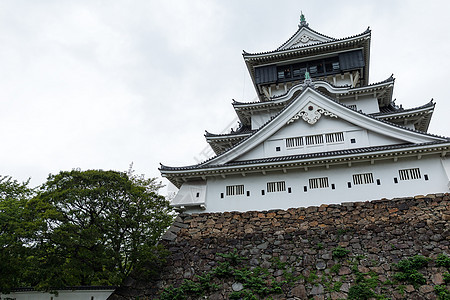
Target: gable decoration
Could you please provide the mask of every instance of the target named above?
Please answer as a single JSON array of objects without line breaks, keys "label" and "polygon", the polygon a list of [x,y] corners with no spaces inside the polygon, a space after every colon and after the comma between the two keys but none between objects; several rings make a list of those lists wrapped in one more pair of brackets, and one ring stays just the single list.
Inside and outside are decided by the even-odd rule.
[{"label": "gable decoration", "polygon": [[292,123],[301,118],[306,122],[311,125],[313,125],[320,119],[322,115],[328,116],[334,118],[339,118],[334,114],[310,102],[301,110],[296,114],[286,123],[287,125]]}]

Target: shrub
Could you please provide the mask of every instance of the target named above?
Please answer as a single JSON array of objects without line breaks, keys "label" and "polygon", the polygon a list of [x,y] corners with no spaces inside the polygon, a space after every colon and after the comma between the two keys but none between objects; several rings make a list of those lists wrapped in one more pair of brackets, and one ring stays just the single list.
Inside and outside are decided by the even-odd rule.
[{"label": "shrub", "polygon": [[332,254],[333,258],[342,258],[346,256],[347,256],[350,251],[349,250],[344,248],[340,246],[339,246],[334,249],[333,248]]},{"label": "shrub", "polygon": [[439,254],[435,261],[437,266],[446,267],[446,268],[450,268],[450,257],[444,254]]},{"label": "shrub", "polygon": [[397,264],[393,265],[400,271],[393,275],[396,280],[404,282],[408,282],[412,284],[417,287],[417,286],[425,284],[426,280],[424,276],[417,271],[419,270],[427,265],[430,259],[425,257],[421,255],[416,255],[416,256],[402,260]]}]

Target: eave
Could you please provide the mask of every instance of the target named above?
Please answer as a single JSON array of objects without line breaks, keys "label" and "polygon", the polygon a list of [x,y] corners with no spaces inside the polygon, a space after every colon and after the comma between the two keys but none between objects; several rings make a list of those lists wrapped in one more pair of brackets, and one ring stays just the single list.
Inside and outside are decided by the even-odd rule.
[{"label": "eave", "polygon": [[388,106],[392,101],[393,90],[394,86],[395,80],[392,75],[386,80],[381,82],[359,87],[352,88],[348,88],[347,91],[336,91],[335,95],[336,99],[340,99],[353,98],[369,94],[373,94],[378,100],[379,107]]},{"label": "eave", "polygon": [[251,135],[253,131],[252,132],[242,133],[238,134],[234,133],[219,135],[214,135],[210,134],[205,136],[207,142],[211,147],[216,154],[217,155],[219,155],[228,149],[232,147],[237,143]]},{"label": "eave", "polygon": [[[391,103],[395,79],[392,76],[383,81],[361,87],[339,86],[335,86],[324,80],[313,80],[314,85],[318,88],[322,88],[327,91],[328,96],[338,101],[339,99],[354,98],[365,95],[372,94],[379,99],[379,105],[384,106]],[[298,84],[289,89],[285,94],[271,98],[271,101],[242,103],[244,102],[233,102],[233,107],[238,117],[243,124],[249,124],[252,113],[259,111],[265,111],[269,112],[274,111],[279,111],[285,107],[289,101],[291,99],[297,95],[297,93],[302,91],[297,88],[303,84]]]},{"label": "eave", "polygon": [[445,157],[450,150],[450,140],[439,142],[434,142],[419,144],[408,144],[389,146],[382,146],[327,152],[289,156],[277,157],[246,161],[242,161],[221,165],[206,166],[202,165],[175,168],[164,166],[160,168],[161,174],[179,188],[183,182],[199,180],[204,180],[208,177],[220,176],[224,178],[231,175],[240,175],[245,176],[251,173],[264,173],[278,171],[289,172],[289,170],[302,169],[306,171],[310,168],[321,167],[329,168],[333,166],[344,165],[350,166],[356,163],[369,163],[373,164],[382,160],[391,160],[396,161],[399,159],[410,158],[414,157],[420,160],[423,156],[432,155],[438,155]]},{"label": "eave", "polygon": [[420,107],[403,110],[387,113],[382,113],[372,114],[374,117],[394,123],[400,125],[405,125],[409,123],[414,123],[415,129],[420,131],[427,132],[434,110],[436,104],[431,101],[430,102]]}]

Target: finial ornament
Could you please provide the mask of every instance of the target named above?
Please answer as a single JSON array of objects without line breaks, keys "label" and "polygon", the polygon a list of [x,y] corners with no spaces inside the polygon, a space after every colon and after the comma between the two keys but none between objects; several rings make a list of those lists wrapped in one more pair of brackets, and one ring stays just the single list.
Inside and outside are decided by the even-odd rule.
[{"label": "finial ornament", "polygon": [[300,20],[300,24],[299,27],[307,26],[309,25],[306,21],[305,17],[302,12],[301,10]]},{"label": "finial ornament", "polygon": [[310,76],[309,72],[306,70],[304,76],[305,76],[305,80],[310,80],[311,79]]},{"label": "finial ornament", "polygon": [[305,77],[303,84],[303,88],[305,88],[309,86],[309,87],[314,88],[315,88],[315,85],[310,76],[309,72],[306,70],[304,75]]}]

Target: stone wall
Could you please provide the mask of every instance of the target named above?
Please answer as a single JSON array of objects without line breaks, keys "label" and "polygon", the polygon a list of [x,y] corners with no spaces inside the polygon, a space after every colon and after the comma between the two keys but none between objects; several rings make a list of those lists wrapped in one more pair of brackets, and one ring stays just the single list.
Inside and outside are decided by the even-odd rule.
[{"label": "stone wall", "polygon": [[[186,280],[198,281],[198,275],[213,274],[215,269],[227,259],[217,253],[234,253],[246,258],[238,261],[236,268],[264,270],[266,283],[279,282],[281,293],[267,295],[275,299],[347,299],[351,287],[359,284],[376,295],[394,299],[437,299],[433,286],[445,284],[443,276],[448,270],[437,265],[434,260],[440,254],[450,254],[450,194],[434,194],[409,198],[349,203],[337,205],[257,212],[240,212],[179,215],[173,225],[164,237],[164,244],[171,254],[157,282],[142,282],[131,278],[118,290],[113,298],[129,298],[138,296],[154,300],[163,289],[171,285],[178,287]],[[431,259],[427,266],[419,270],[427,281],[415,286],[409,282],[396,282],[393,275],[399,271],[392,264],[419,254]],[[232,292],[245,289],[245,285],[232,276],[212,276],[210,280],[220,288],[204,291],[205,299],[229,299]],[[342,257],[337,257],[336,249],[341,250]]]}]

